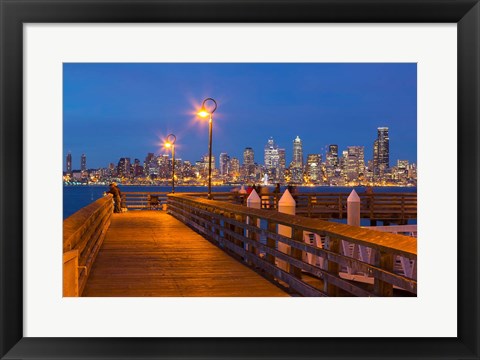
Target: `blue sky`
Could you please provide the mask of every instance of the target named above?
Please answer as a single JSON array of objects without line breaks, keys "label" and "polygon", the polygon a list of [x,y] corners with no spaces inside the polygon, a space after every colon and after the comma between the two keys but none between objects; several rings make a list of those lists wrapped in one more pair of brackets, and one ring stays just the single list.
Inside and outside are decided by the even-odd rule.
[{"label": "blue sky", "polygon": [[163,154],[162,139],[172,132],[177,136],[176,157],[194,162],[208,152],[208,123],[194,116],[204,98],[211,97],[217,101],[218,108],[214,115],[213,138],[213,150],[217,163],[220,151],[242,160],[244,147],[254,148],[256,162],[263,163],[263,148],[270,136],[286,150],[287,164],[292,160],[293,139],[298,135],[302,139],[305,159],[309,153],[322,153],[325,160],[325,148],[330,144],[339,144],[339,152],[352,145],[365,146],[365,159],[371,160],[378,127],[389,127],[390,145],[390,166],[395,165],[398,158],[416,162],[417,146],[417,75],[416,64],[371,64],[267,63],[262,64],[236,63],[201,64],[197,63],[152,63],[112,64],[66,63],[63,67],[63,145],[64,160],[68,152],[72,152],[73,168],[79,169],[81,153],[86,153],[88,168],[107,167],[110,162],[117,164],[120,157],[138,158],[143,162],[148,152]]}]

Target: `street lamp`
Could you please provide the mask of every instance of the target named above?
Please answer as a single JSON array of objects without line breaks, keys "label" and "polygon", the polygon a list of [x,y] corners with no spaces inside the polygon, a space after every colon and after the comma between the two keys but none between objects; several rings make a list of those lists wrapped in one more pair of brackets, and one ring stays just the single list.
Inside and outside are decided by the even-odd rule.
[{"label": "street lamp", "polygon": [[169,134],[166,139],[165,146],[167,148],[171,148],[172,150],[172,193],[176,192],[175,191],[175,179],[174,181],[175,173],[175,146],[176,136],[173,134]]},{"label": "street lamp", "polygon": [[[208,199],[212,199],[211,190],[211,185],[212,157],[212,130],[213,114],[217,108],[217,104],[215,100],[212,98],[206,98],[202,103],[202,107],[199,112],[198,115],[203,118],[209,117],[209,160],[208,183]],[[213,110],[208,111],[205,106],[205,102],[209,101],[213,102],[214,106]]]}]

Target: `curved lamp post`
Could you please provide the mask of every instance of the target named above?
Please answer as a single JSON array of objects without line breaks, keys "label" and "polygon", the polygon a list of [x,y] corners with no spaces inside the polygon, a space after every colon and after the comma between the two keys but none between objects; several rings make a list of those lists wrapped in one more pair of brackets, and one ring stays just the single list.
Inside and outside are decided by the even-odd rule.
[{"label": "curved lamp post", "polygon": [[176,136],[173,134],[169,134],[166,139],[165,146],[167,148],[171,148],[172,150],[172,193],[176,192],[175,191],[175,179],[174,181],[175,173],[175,146]]},{"label": "curved lamp post", "polygon": [[[200,117],[205,118],[209,117],[209,160],[208,183],[208,199],[212,199],[211,190],[211,181],[212,175],[211,177],[212,165],[212,132],[213,114],[217,108],[217,102],[212,98],[206,98],[202,103],[202,107],[198,114]],[[208,101],[213,102],[214,107],[212,110],[208,111],[204,104]]]}]

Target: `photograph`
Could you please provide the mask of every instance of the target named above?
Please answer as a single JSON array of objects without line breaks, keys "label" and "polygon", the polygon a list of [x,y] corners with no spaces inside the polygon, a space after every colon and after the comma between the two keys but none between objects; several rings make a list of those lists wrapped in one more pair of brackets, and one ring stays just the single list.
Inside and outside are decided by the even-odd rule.
[{"label": "photograph", "polygon": [[63,63],[63,78],[63,297],[417,297],[417,63]]},{"label": "photograph", "polygon": [[480,0],[390,0],[294,1],[116,0],[34,1],[0,0],[0,339],[0,359],[236,359],[405,359],[480,359],[479,263],[480,143]]}]

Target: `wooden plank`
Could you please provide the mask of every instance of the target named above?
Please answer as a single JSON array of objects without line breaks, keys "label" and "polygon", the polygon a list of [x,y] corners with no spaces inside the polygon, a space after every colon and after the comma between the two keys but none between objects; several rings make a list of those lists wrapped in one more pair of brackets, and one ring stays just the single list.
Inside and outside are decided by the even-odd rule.
[{"label": "wooden plank", "polygon": [[161,211],[134,211],[112,215],[110,226],[92,269],[82,296],[229,296],[289,296],[284,291],[239,262],[173,217]]}]

